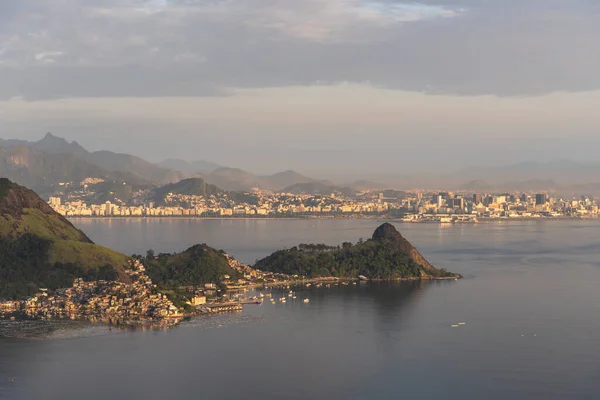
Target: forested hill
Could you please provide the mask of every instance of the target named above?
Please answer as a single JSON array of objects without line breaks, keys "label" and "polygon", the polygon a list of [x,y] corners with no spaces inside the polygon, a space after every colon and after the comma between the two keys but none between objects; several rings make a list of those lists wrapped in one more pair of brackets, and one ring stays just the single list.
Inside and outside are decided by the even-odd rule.
[{"label": "forested hill", "polygon": [[385,223],[374,232],[372,239],[354,244],[347,242],[340,246],[332,247],[324,245],[304,244],[288,249],[278,251],[256,263],[253,268],[265,271],[296,275],[313,278],[318,277],[324,277],[357,278],[362,275],[370,279],[390,280],[453,277],[459,276],[434,267],[390,224]]},{"label": "forested hill", "polygon": [[117,279],[128,280],[123,268],[127,264],[128,257],[107,248],[96,245],[81,231],[76,228],[67,220],[56,212],[34,192],[11,182],[5,178],[0,178],[0,298],[16,298],[35,293],[40,286],[52,289],[71,286],[74,278],[82,277],[89,280],[102,279],[113,280]]},{"label": "forested hill", "polygon": [[228,260],[224,253],[204,244],[198,244],[180,253],[162,253],[157,255],[151,250],[147,253],[145,257],[138,256],[144,264],[149,276],[155,284],[162,288],[176,288],[180,286],[192,286],[201,285],[205,283],[215,283],[223,281],[225,276],[229,276],[233,279],[237,279],[240,275],[230,265]]}]

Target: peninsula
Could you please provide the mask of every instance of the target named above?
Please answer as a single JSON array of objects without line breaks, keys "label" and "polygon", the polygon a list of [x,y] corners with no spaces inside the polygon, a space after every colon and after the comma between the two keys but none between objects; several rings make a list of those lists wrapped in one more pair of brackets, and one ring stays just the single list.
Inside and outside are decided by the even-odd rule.
[{"label": "peninsula", "polygon": [[259,270],[313,278],[322,277],[333,277],[349,279],[388,280],[447,279],[461,278],[461,276],[433,266],[398,232],[394,226],[388,223],[384,223],[375,230],[371,239],[353,244],[347,241],[340,246],[329,246],[322,244],[302,244],[289,249],[278,251],[256,263],[254,267]]}]

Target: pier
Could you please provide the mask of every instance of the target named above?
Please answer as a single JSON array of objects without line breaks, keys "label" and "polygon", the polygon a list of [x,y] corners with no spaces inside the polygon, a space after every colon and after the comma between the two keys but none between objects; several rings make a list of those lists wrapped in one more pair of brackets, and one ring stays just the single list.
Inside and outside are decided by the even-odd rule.
[{"label": "pier", "polygon": [[242,303],[221,303],[219,304],[211,304],[203,306],[199,309],[200,313],[214,313],[231,312],[242,311]]}]

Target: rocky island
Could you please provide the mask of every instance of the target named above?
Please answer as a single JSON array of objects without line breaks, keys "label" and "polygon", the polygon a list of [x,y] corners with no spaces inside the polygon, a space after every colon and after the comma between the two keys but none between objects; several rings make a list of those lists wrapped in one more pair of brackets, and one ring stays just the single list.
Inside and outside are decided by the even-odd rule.
[{"label": "rocky island", "polygon": [[290,249],[280,250],[257,262],[253,267],[259,270],[274,272],[311,278],[326,277],[333,277],[349,279],[388,280],[447,279],[459,278],[462,276],[433,267],[390,223],[384,223],[375,230],[371,239],[353,244],[347,241],[340,246],[329,246],[322,244],[301,244]]}]

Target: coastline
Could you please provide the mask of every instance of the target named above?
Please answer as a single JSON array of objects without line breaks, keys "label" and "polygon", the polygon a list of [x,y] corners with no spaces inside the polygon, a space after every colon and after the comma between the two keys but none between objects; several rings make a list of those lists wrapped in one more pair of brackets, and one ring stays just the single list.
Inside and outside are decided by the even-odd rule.
[{"label": "coastline", "polygon": [[426,281],[449,280],[453,280],[464,279],[463,275],[456,273],[455,276],[437,277],[430,276],[424,277],[399,278],[393,279],[370,279],[362,280],[358,278],[318,277],[320,278],[298,279],[275,282],[256,283],[238,286],[236,285],[228,285],[227,288],[231,291],[248,289],[276,287],[311,284],[328,283],[357,282],[361,281],[364,282],[392,282],[415,281]]},{"label": "coastline", "polygon": [[246,220],[257,220],[261,221],[276,220],[362,220],[385,221],[407,224],[428,224],[451,225],[472,225],[482,223],[507,222],[540,221],[593,221],[600,220],[600,216],[577,217],[573,216],[537,217],[520,217],[480,218],[476,221],[457,221],[453,222],[427,221],[405,221],[398,217],[380,216],[366,216],[301,216],[279,217],[232,217],[180,216],[65,216],[70,220],[110,220],[114,219],[119,220]]}]

